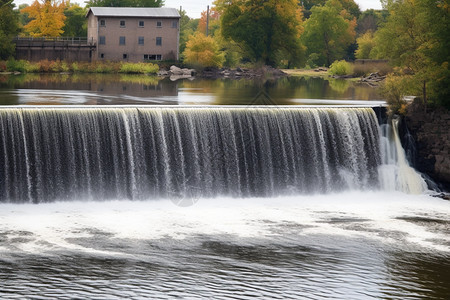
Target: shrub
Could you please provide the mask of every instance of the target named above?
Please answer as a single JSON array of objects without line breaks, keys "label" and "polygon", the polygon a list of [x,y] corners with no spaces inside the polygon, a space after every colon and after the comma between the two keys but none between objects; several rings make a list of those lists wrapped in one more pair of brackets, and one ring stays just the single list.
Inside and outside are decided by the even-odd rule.
[{"label": "shrub", "polygon": [[38,63],[36,63],[28,62],[26,68],[26,72],[29,73],[39,73],[40,71],[40,67]]},{"label": "shrub", "polygon": [[14,72],[26,72],[26,70],[27,62],[23,60],[16,60],[13,58],[11,59],[9,59],[6,63],[6,67],[7,71]]},{"label": "shrub", "polygon": [[38,62],[39,67],[39,71],[42,72],[50,72],[52,69],[52,62],[48,61],[50,60],[45,59]]},{"label": "shrub", "polygon": [[0,72],[3,72],[7,70],[7,65],[6,61],[0,61]]},{"label": "shrub", "polygon": [[91,70],[95,73],[113,73],[113,69],[111,65],[106,64],[102,63],[97,63],[93,69]]},{"label": "shrub", "polygon": [[340,60],[342,61],[336,61],[332,63],[329,69],[329,73],[332,75],[337,75],[339,76],[352,74],[352,65],[344,60]]},{"label": "shrub", "polygon": [[404,99],[408,92],[408,86],[410,85],[411,77],[410,75],[399,75],[389,74],[386,78],[380,89],[381,94],[385,99],[388,105],[388,115],[401,114],[405,112],[406,105],[406,101]]},{"label": "shrub", "polygon": [[148,63],[123,63],[119,71],[120,73],[137,74],[155,74],[159,71],[159,66],[154,64]]}]

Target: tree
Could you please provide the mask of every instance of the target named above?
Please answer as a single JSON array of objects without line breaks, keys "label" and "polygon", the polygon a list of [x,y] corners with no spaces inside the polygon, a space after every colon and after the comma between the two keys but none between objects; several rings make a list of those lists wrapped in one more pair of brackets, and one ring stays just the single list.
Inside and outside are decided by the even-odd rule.
[{"label": "tree", "polygon": [[63,32],[64,22],[66,19],[64,12],[67,4],[65,1],[49,0],[44,0],[40,2],[36,0],[31,5],[26,7],[21,10],[22,13],[27,13],[32,20],[28,24],[24,26],[24,30],[31,36],[36,37],[59,37]]},{"label": "tree", "polygon": [[[209,14],[208,35],[212,35],[213,37],[216,32],[216,31],[220,29],[220,15],[216,8],[217,7],[211,7]],[[200,18],[197,30],[203,33],[206,33],[207,17],[207,11],[203,11],[201,14],[201,18]]]},{"label": "tree", "polygon": [[194,34],[198,27],[199,19],[192,19],[187,16],[186,11],[182,10],[180,11],[179,12],[181,17],[180,20],[180,44],[179,49],[180,53],[183,53],[186,47],[186,44],[190,36]]},{"label": "tree", "polygon": [[160,7],[164,4],[164,0],[90,0],[86,2],[86,6],[89,7]]},{"label": "tree", "polygon": [[187,64],[195,65],[203,67],[221,67],[223,63],[224,59],[224,54],[219,51],[219,48],[215,40],[210,36],[206,37],[203,33],[197,31],[194,35],[190,36],[189,40],[187,43],[185,51],[183,52],[184,60]]},{"label": "tree", "polygon": [[450,106],[450,74],[448,66],[450,59],[450,38],[448,33],[450,29],[449,6],[445,1],[423,0],[406,0],[399,2],[388,2],[387,6],[390,13],[386,23],[375,33],[376,50],[378,57],[389,59],[394,66],[401,67],[404,72],[412,74],[416,88],[416,94],[420,94],[425,104],[429,98],[436,102],[440,102]]},{"label": "tree", "polygon": [[66,16],[65,26],[63,28],[63,32],[64,30],[63,36],[70,37],[87,37],[87,21],[85,16],[86,14],[86,9],[81,7],[77,4],[69,4],[64,11],[64,15]]},{"label": "tree", "polygon": [[304,44],[307,48],[308,55],[317,54],[318,58],[315,64],[329,66],[332,62],[343,58],[348,47],[354,42],[356,21],[347,11],[342,9],[338,2],[333,0],[328,0],[324,6],[316,6],[311,9],[312,13],[310,18],[305,23],[305,31],[301,39]]},{"label": "tree", "polygon": [[357,34],[363,34],[368,31],[376,32],[379,26],[380,25],[385,22],[388,15],[388,11],[386,10],[377,11],[372,9],[370,9],[363,12],[358,19],[356,30]]},{"label": "tree", "polygon": [[31,20],[28,13],[22,13],[22,9],[23,9],[29,6],[28,4],[20,4],[17,13],[19,16],[19,24],[21,27],[21,31],[23,27],[23,26],[27,25]]},{"label": "tree", "polygon": [[[355,0],[339,0],[339,2],[343,9],[344,9],[349,12],[349,14],[358,19],[361,14],[361,12],[358,5],[353,1]],[[326,0],[301,0],[300,3],[303,9],[304,16],[308,19],[311,15],[311,8],[315,6],[322,6],[328,1]]]},{"label": "tree", "polygon": [[225,8],[221,19],[221,30],[224,38],[233,40],[240,45],[246,54],[246,56],[255,61],[259,61],[272,66],[278,65],[280,61],[280,57],[284,57],[293,62],[298,63],[303,59],[303,48],[299,41],[299,37],[303,31],[301,10],[296,0],[287,0],[283,1],[269,0],[238,0],[229,3]]},{"label": "tree", "polygon": [[375,46],[375,40],[374,40],[372,31],[369,30],[361,36],[356,40],[357,42],[358,48],[355,55],[357,59],[371,59],[376,58],[376,56],[375,51],[372,51]]},{"label": "tree", "polygon": [[14,54],[15,44],[14,46],[13,40],[14,36],[18,33],[18,22],[17,15],[13,12],[14,6],[11,0],[0,0],[0,59],[7,59]]}]

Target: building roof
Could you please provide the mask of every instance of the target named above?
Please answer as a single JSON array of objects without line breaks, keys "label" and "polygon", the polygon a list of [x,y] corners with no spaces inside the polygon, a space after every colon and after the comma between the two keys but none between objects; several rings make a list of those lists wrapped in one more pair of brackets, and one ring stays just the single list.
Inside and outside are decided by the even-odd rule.
[{"label": "building roof", "polygon": [[164,7],[160,8],[149,8],[127,7],[90,7],[86,15],[86,17],[92,12],[94,16],[109,17],[144,17],[167,18],[180,18],[180,15],[177,9]]}]

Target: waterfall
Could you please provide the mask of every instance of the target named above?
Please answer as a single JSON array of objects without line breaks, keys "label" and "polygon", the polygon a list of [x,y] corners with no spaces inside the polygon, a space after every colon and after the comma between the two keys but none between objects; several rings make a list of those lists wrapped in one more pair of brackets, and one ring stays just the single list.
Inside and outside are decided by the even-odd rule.
[{"label": "waterfall", "polygon": [[394,191],[396,190],[411,194],[421,194],[427,190],[427,186],[426,182],[418,172],[409,165],[406,155],[401,143],[398,131],[399,119],[391,119],[392,126],[384,123],[380,128],[381,132],[381,147],[382,164],[379,168],[379,176],[382,189],[387,190]]},{"label": "waterfall", "polygon": [[[161,107],[38,107],[0,108],[0,202],[40,202],[74,200],[141,199],[229,196],[234,197],[271,197],[281,195],[339,192],[350,189],[363,190],[379,188],[381,178],[383,187],[392,188],[390,176],[394,176],[402,189],[416,193],[417,183],[410,184],[403,181],[412,177],[406,163],[401,162],[400,144],[395,143],[396,154],[386,147],[380,150],[379,128],[375,114],[371,108],[242,107]],[[381,152],[386,159],[396,161],[396,167],[392,169],[382,165]]]}]

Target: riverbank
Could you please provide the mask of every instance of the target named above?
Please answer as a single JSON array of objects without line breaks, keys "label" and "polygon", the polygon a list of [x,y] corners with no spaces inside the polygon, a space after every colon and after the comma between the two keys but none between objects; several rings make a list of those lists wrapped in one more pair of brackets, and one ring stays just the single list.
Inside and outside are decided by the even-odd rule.
[{"label": "riverbank", "polygon": [[220,78],[229,79],[239,79],[243,78],[247,79],[268,78],[274,78],[274,79],[288,76],[288,74],[282,70],[268,66],[264,66],[255,68],[243,68],[239,67],[235,68],[206,68],[198,70],[190,69],[181,69],[175,66],[171,66],[169,70],[165,70],[163,69],[158,72],[158,75],[163,76],[182,76],[179,78],[195,77],[209,79],[222,79]]},{"label": "riverbank", "polygon": [[159,70],[159,66],[157,64],[141,62],[137,63],[125,62],[111,62],[107,61],[85,62],[74,62],[41,60],[37,62],[33,62],[22,60],[17,60],[11,59],[7,61],[0,61],[0,73],[7,74],[36,73],[89,73],[112,74],[120,73],[131,74],[152,74],[156,75]]}]

